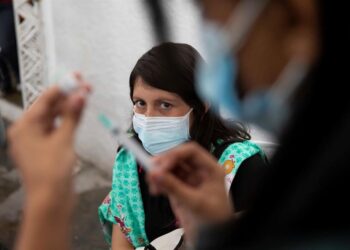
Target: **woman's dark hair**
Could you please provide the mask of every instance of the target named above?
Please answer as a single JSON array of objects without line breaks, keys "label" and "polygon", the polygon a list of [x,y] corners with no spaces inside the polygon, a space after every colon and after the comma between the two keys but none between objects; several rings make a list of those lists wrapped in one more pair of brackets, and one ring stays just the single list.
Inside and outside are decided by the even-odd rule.
[{"label": "woman's dark hair", "polygon": [[195,74],[196,64],[199,60],[203,60],[201,56],[192,46],[185,44],[166,42],[154,47],[142,56],[137,62],[131,73],[129,81],[130,87],[130,98],[132,99],[135,84],[137,77],[141,77],[148,85],[163,90],[174,93],[180,96],[189,106],[193,108],[193,114],[194,120],[190,132],[191,138],[205,148],[209,150],[211,146],[219,140],[230,141],[237,141],[250,140],[250,136],[242,124],[232,122],[231,124],[226,123],[210,109],[206,113],[206,108],[205,103],[201,101],[195,90]]}]

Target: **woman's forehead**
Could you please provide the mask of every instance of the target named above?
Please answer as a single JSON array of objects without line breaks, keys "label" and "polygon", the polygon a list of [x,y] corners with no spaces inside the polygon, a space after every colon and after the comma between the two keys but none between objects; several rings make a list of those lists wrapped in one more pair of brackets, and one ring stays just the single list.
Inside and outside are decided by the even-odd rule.
[{"label": "woman's forehead", "polygon": [[178,94],[164,90],[157,88],[154,87],[149,84],[148,84],[140,77],[138,77],[135,82],[133,94],[133,98],[145,98],[160,99],[177,100],[182,100],[182,99]]}]

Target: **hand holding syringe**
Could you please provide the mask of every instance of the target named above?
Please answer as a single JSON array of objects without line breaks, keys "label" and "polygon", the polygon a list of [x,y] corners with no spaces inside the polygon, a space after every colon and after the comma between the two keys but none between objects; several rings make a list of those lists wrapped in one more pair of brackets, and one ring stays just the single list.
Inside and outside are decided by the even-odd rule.
[{"label": "hand holding syringe", "polygon": [[67,95],[79,89],[78,78],[80,78],[82,77],[78,74],[71,73],[65,75],[56,81],[58,82],[57,84],[63,93]]},{"label": "hand holding syringe", "polygon": [[[142,165],[144,169],[148,171],[152,169],[151,156],[147,154],[145,150],[134,140],[136,139],[131,138],[124,132],[106,116],[101,113],[98,118],[100,122],[104,125],[105,128],[109,130],[111,134],[117,138],[120,144],[121,144],[128,150],[133,153],[136,158]],[[58,85],[64,94],[69,94],[75,91],[79,88],[76,77],[72,74],[68,74],[61,79],[58,83]]]}]

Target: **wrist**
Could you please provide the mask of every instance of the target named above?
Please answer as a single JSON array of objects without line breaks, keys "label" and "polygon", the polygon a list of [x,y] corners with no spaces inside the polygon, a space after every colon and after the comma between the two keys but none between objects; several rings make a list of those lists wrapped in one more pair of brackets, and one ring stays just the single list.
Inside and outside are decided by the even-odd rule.
[{"label": "wrist", "polygon": [[235,216],[234,208],[233,208],[232,204],[227,204],[226,206],[222,206],[219,213],[215,213],[215,219],[214,217],[211,223],[222,223],[227,221],[231,219]]},{"label": "wrist", "polygon": [[74,200],[74,194],[71,188],[67,188],[63,189],[59,188],[42,188],[40,189],[33,189],[27,191],[25,205],[27,210],[34,211],[46,212],[65,213],[63,214],[69,213],[73,210]]},{"label": "wrist", "polygon": [[[215,204],[210,212],[204,221],[204,224],[217,224],[227,221],[231,219],[235,216],[235,211],[234,207],[230,198],[225,195],[223,198],[216,200],[213,201]],[[219,206],[215,206],[218,204],[219,204]]]},{"label": "wrist", "polygon": [[57,197],[52,189],[43,189],[39,191],[32,191],[27,193],[22,221],[17,242],[17,249],[69,249],[69,239],[71,227],[71,218],[74,206],[74,196],[73,192],[65,192],[63,196]]},{"label": "wrist", "polygon": [[24,183],[24,185],[27,197],[31,199],[37,199],[41,197],[48,199],[51,197],[58,199],[63,199],[70,196],[73,192],[73,184],[72,180],[66,181],[50,181],[46,180],[48,181],[43,181],[35,183]]}]

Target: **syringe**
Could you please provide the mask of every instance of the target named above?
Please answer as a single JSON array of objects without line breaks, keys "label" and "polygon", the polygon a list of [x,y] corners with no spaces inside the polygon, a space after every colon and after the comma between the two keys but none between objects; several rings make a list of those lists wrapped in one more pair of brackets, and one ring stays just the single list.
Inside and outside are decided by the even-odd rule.
[{"label": "syringe", "polygon": [[73,74],[74,73],[72,73],[64,75],[64,77],[58,80],[58,84],[61,90],[64,94],[69,94],[78,89],[79,87],[78,83]]},{"label": "syringe", "polygon": [[128,150],[133,153],[133,154],[136,158],[142,165],[146,171],[150,171],[153,167],[153,165],[151,161],[151,156],[147,154],[143,148],[134,139],[130,137],[124,132],[115,124],[113,124],[111,120],[103,114],[99,114],[99,120],[103,125],[106,129],[108,129],[113,136],[116,136],[120,144],[121,144]]}]

